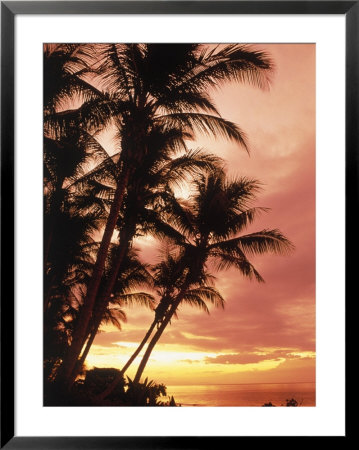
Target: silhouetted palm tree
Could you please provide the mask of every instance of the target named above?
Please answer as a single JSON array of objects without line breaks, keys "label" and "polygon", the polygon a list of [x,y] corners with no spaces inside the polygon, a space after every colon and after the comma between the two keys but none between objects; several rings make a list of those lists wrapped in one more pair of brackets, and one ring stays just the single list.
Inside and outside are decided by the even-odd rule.
[{"label": "silhouetted palm tree", "polygon": [[85,101],[96,98],[101,93],[95,87],[86,80],[86,77],[93,75],[95,72],[93,65],[94,59],[94,49],[92,45],[88,44],[44,44],[44,108],[45,116],[52,114],[66,107],[68,103],[72,103],[75,99]]},{"label": "silhouetted palm tree", "polygon": [[[99,143],[91,136],[80,131],[73,130],[72,134],[58,139],[44,138],[44,356],[47,372],[56,373],[52,370],[63,360],[66,350],[71,342],[80,304],[79,293],[84,292],[93,268],[93,258],[98,248],[93,237],[105,221],[109,204],[103,197],[97,184],[87,184],[86,189],[81,185],[86,165],[92,165],[108,156]],[[78,183],[74,190],[74,179]]]},{"label": "silhouetted palm tree", "polygon": [[122,263],[120,276],[117,277],[107,298],[104,292],[112,272],[112,266],[120,249],[118,245],[113,245],[111,251],[111,258],[104,278],[100,290],[100,296],[102,303],[98,303],[89,327],[89,331],[86,344],[83,351],[76,370],[73,375],[75,379],[84,363],[94,340],[102,323],[110,323],[120,330],[122,329],[120,321],[125,322],[126,316],[122,308],[126,306],[137,305],[149,307],[151,309],[155,309],[155,298],[151,294],[144,292],[137,292],[137,287],[151,287],[153,283],[152,277],[148,270],[147,266],[139,261],[136,253],[133,249],[128,253]]},{"label": "silhouetted palm tree", "polygon": [[242,232],[254,221],[258,214],[266,209],[251,206],[260,185],[257,181],[243,178],[228,182],[223,172],[219,172],[201,178],[195,181],[196,191],[186,203],[178,203],[176,207],[172,212],[171,222],[185,237],[185,241],[179,239],[176,243],[181,250],[178,262],[177,273],[177,283],[173,286],[163,311],[159,327],[150,342],[138,368],[134,381],[139,381],[152,351],[191,285],[202,282],[207,279],[206,268],[209,263],[219,269],[235,267],[246,277],[263,283],[263,278],[249,261],[248,256],[271,252],[280,254],[290,251],[294,246],[276,229],[270,230],[266,229],[253,233],[237,236]]},{"label": "silhouetted palm tree", "polygon": [[[85,76],[94,75],[92,52],[92,45],[82,44],[45,44],[44,51],[44,212],[44,307],[47,307],[51,286],[65,276],[64,272],[59,276],[60,261],[63,267],[72,265],[64,260],[68,251],[68,259],[71,260],[73,251],[69,247],[83,245],[100,224],[100,219],[105,219],[105,205],[100,205],[99,197],[95,195],[94,189],[88,193],[87,207],[84,203],[83,192],[80,202],[80,196],[71,187],[71,182],[83,175],[84,168],[108,156],[97,140],[82,127],[76,127],[69,123],[62,129],[57,126],[56,122],[47,119],[62,114],[61,110],[73,102],[86,101],[97,98],[103,94],[85,80]],[[57,271],[57,277],[53,276]]]},{"label": "silhouetted palm tree", "polygon": [[[132,240],[135,236],[149,233],[157,237],[166,237],[174,232],[173,228],[168,226],[164,219],[168,205],[175,198],[171,189],[172,185],[178,185],[187,180],[190,176],[194,176],[206,170],[215,170],[221,164],[221,160],[215,156],[206,154],[200,150],[192,151],[173,159],[176,147],[175,142],[178,138],[176,130],[168,134],[155,132],[151,134],[150,145],[156,145],[158,158],[154,158],[156,152],[149,152],[140,168],[134,172],[132,183],[127,190],[122,211],[119,218],[118,228],[119,234],[119,247],[116,256],[112,261],[110,274],[106,278],[106,282],[100,291],[95,303],[92,321],[99,326],[103,315],[117,279],[123,271],[122,264],[131,245]],[[73,381],[76,376],[76,370],[72,377]]]},{"label": "silhouetted palm tree", "polygon": [[81,294],[84,290],[93,264],[93,247],[97,245],[91,242],[87,232],[87,221],[80,217],[75,218],[63,215],[62,218],[63,234],[59,234],[54,242],[50,256],[48,271],[45,275],[44,280],[45,291],[44,298],[44,359],[47,374],[45,380],[49,376],[54,377],[57,369],[61,362],[72,339],[73,331],[81,304]]},{"label": "silhouetted palm tree", "polygon": [[[105,208],[87,208],[87,210],[78,203],[81,195],[82,203],[84,198],[83,193],[75,192],[71,189],[71,182],[83,176],[82,171],[87,165],[107,157],[107,154],[99,143],[90,135],[79,130],[73,130],[68,136],[63,136],[60,140],[44,137],[44,269],[46,273],[48,262],[49,252],[58,232],[61,232],[62,227],[61,223],[63,214],[78,216],[82,214],[96,216],[104,218],[104,212]],[[87,200],[88,204],[96,202],[96,196],[93,188],[92,191],[87,191]]]},{"label": "silhouetted palm tree", "polygon": [[[155,310],[155,317],[146,334],[134,353],[131,356],[125,365],[114,379],[102,393],[97,396],[97,400],[101,401],[111,394],[121,380],[128,369],[139,354],[151,336],[154,329],[160,325],[164,315],[173,298],[176,289],[181,282],[181,274],[178,273],[181,266],[181,261],[166,252],[162,261],[154,267],[154,285],[158,294],[161,299]],[[211,276],[207,275],[198,283],[192,283],[192,286],[182,296],[181,303],[197,308],[209,314],[207,303],[211,304],[218,308],[224,308],[224,300],[220,293],[212,286],[208,285],[212,283]]]},{"label": "silhouetted palm tree", "polygon": [[[97,76],[102,71],[95,57],[95,47],[91,44],[44,44],[44,81],[43,98],[44,120],[44,133],[46,137],[59,140],[72,134],[75,129],[79,133],[88,129],[88,125],[91,120],[90,115],[92,109],[99,116],[101,109],[101,105],[106,105],[107,95],[95,87]],[[105,107],[102,116],[109,113],[109,108]]]}]

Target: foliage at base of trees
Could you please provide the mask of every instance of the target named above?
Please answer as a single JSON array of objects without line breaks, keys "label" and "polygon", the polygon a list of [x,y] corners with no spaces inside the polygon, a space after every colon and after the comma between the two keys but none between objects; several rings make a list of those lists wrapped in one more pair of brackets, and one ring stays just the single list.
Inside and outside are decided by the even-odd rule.
[{"label": "foliage at base of trees", "polygon": [[[293,398],[289,399],[286,399],[286,405],[284,406],[291,407],[297,407],[302,405],[302,403],[299,404],[297,400]],[[277,406],[275,405],[271,402],[267,402],[269,403],[265,403],[261,406],[266,407],[273,407]],[[283,406],[285,405],[281,405],[279,406]]]},{"label": "foliage at base of trees", "polygon": [[106,399],[99,402],[97,399],[98,394],[119,375],[119,371],[114,368],[96,368],[86,371],[82,377],[76,381],[69,395],[65,395],[59,391],[54,383],[45,382],[44,391],[44,406],[145,406],[178,406],[173,397],[167,396],[167,387],[163,384],[159,384],[154,381],[149,381],[147,377],[143,383],[136,383],[128,377],[122,377],[121,381],[117,383],[116,387]]}]

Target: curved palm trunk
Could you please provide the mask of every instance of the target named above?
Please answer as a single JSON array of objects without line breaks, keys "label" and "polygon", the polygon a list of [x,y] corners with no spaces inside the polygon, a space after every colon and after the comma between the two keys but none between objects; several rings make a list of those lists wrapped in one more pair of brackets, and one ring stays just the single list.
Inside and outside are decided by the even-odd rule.
[{"label": "curved palm trunk", "polygon": [[105,399],[109,395],[111,394],[121,380],[123,376],[132,363],[141,351],[144,346],[150,337],[157,323],[157,318],[152,323],[150,327],[142,341],[136,350],[132,355],[128,361],[109,386],[100,394],[96,398],[97,401],[101,401]]},{"label": "curved palm trunk", "polygon": [[134,383],[138,383],[146,366],[154,347],[156,345],[165,329],[176,311],[186,292],[188,288],[187,284],[186,286],[182,288],[175,301],[168,312],[164,321],[163,321],[151,340],[141,361],[134,379]]},{"label": "curved palm trunk", "polygon": [[97,334],[97,329],[93,328],[90,333],[86,342],[86,338],[84,341],[83,345],[87,344],[80,358],[75,365],[75,367],[72,376],[73,380],[75,380],[77,376],[80,372],[86,359],[90,349]]},{"label": "curved palm trunk", "polygon": [[78,368],[74,374],[73,372],[73,377],[75,380],[84,363],[86,359],[90,349],[97,334],[98,328],[99,327],[94,327],[91,332],[86,344],[86,346],[82,354],[78,364]]},{"label": "curved palm trunk", "polygon": [[121,380],[123,376],[127,370],[131,365],[135,359],[139,354],[150,337],[156,325],[161,319],[157,313],[158,309],[156,309],[156,313],[155,318],[149,328],[146,334],[140,344],[125,365],[115,378],[111,384],[100,394],[96,398],[96,400],[100,401],[104,400],[107,396],[111,394]]},{"label": "curved palm trunk", "polygon": [[84,301],[84,305],[81,311],[79,319],[72,341],[71,345],[61,367],[57,381],[65,390],[70,390],[72,383],[72,374],[79,357],[88,328],[101,280],[109,247],[123,201],[125,190],[127,186],[131,171],[130,168],[126,168],[121,181],[118,185],[115,194],[111,207],[104,233],[98,253],[92,276],[87,290],[87,294]]},{"label": "curved palm trunk", "polygon": [[[103,292],[100,296],[99,302],[97,307],[94,312],[94,324],[92,329],[90,333],[90,337],[87,342],[83,353],[78,363],[73,370],[70,382],[72,385],[83,365],[101,324],[104,314],[109,302],[110,296],[113,290],[115,284],[123,261],[127,253],[129,245],[129,240],[125,239],[126,232],[125,234],[124,232],[122,241],[123,245],[121,246],[119,254],[108,281]],[[83,348],[84,343],[81,347]]]}]

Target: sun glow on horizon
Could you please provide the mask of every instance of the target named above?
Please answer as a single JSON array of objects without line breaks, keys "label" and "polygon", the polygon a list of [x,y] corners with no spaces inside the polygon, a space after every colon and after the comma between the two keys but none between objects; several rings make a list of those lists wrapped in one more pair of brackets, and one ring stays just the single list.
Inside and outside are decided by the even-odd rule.
[{"label": "sun glow on horizon", "polygon": [[[302,381],[301,377],[295,380],[295,373],[301,374],[303,369],[310,370],[314,373],[315,361],[315,352],[303,352],[292,350],[287,350],[286,356],[277,356],[285,350],[274,349],[270,350],[263,349],[249,354],[250,358],[246,361],[247,354],[226,354],[222,352],[206,351],[201,351],[184,345],[159,343],[151,355],[143,378],[147,377],[159,381],[172,384],[194,384],[198,383],[207,384],[216,384],[220,378],[225,382],[235,383],[248,382],[265,382],[267,373],[269,383],[273,378],[273,373],[277,371],[280,382],[286,382],[286,378],[293,381]],[[126,363],[138,345],[136,342],[115,341],[111,347],[106,347],[94,344],[87,358],[87,367],[110,367],[121,369]],[[133,378],[147,346],[145,346],[126,374]],[[304,381],[315,381],[314,376],[310,378],[304,377]],[[193,339],[202,337],[189,334]],[[256,358],[259,360],[251,362],[251,358]],[[236,363],[235,357],[240,357]]]}]

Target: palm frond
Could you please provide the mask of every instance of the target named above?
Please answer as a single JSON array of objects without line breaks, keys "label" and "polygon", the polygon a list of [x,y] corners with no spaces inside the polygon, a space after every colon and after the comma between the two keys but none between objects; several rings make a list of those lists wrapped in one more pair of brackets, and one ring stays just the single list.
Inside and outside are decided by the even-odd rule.
[{"label": "palm frond", "polygon": [[209,302],[210,303],[217,308],[219,308],[224,309],[225,301],[223,297],[221,295],[214,287],[208,286],[202,286],[197,288],[189,290],[186,294],[187,295],[194,295],[201,299],[205,302]]},{"label": "palm frond", "polygon": [[265,52],[257,50],[247,45],[234,44],[230,44],[221,49],[219,45],[215,49],[209,50],[205,49],[198,59],[198,63],[192,72],[188,74],[182,83],[179,83],[178,89],[183,89],[196,91],[200,89],[217,88],[223,81],[247,82],[263,89],[267,88],[270,83],[270,77],[274,67],[273,63]]},{"label": "palm frond", "polygon": [[211,256],[213,257],[218,270],[225,270],[229,268],[233,267],[239,270],[243,275],[251,280],[255,278],[257,282],[263,283],[265,281],[262,277],[252,264],[249,261],[243,253],[239,252],[236,254],[225,251],[212,251]]},{"label": "palm frond", "polygon": [[210,312],[205,302],[200,296],[192,292],[188,292],[183,298],[182,302],[188,304],[189,306],[197,308],[205,312],[206,312],[209,316]]},{"label": "palm frond", "polygon": [[161,215],[155,211],[150,209],[143,209],[141,212],[141,228],[145,234],[149,234],[155,237],[163,239],[170,239],[179,244],[184,241],[184,236],[167,222],[161,219]]},{"label": "palm frond", "polygon": [[105,311],[102,321],[102,323],[109,324],[111,324],[121,331],[122,327],[121,322],[127,322],[127,318],[125,312],[122,310],[116,307],[108,307]]},{"label": "palm frond", "polygon": [[189,234],[193,234],[196,232],[194,227],[195,221],[195,217],[194,217],[190,202],[178,199],[173,196],[168,196],[168,202],[165,209],[165,212],[167,216],[167,221],[173,225],[178,231],[184,235]]},{"label": "palm frond", "polygon": [[245,134],[238,126],[231,122],[220,117],[208,114],[194,113],[174,113],[163,116],[156,117],[155,121],[159,123],[167,122],[171,126],[180,126],[193,132],[197,130],[205,135],[217,137],[219,136],[236,142],[243,146],[247,152],[249,152]]},{"label": "palm frond", "polygon": [[118,304],[122,306],[135,306],[133,305],[145,306],[154,311],[156,304],[156,300],[154,296],[150,294],[143,292],[137,292],[135,293],[127,293],[119,294],[111,298],[110,303],[114,304]]},{"label": "palm frond", "polygon": [[198,110],[202,110],[204,112],[215,114],[216,116],[220,116],[220,114],[213,103],[210,98],[206,93],[202,92],[187,92],[183,91],[179,92],[174,90],[170,90],[165,96],[161,97],[157,100],[155,104],[157,108],[163,108],[167,113],[186,112],[198,112]]},{"label": "palm frond", "polygon": [[253,255],[257,255],[266,253],[287,254],[294,250],[294,245],[277,229],[269,230],[268,228],[260,231],[235,238],[219,243],[211,245],[212,248],[230,251],[235,251],[239,249],[248,254]]},{"label": "palm frond", "polygon": [[232,215],[227,218],[222,218],[221,222],[212,233],[212,238],[213,242],[219,242],[225,239],[230,239],[234,235],[242,231],[255,221],[256,218],[263,212],[268,212],[270,208],[258,207],[254,207]]},{"label": "palm frond", "polygon": [[224,164],[223,160],[215,155],[206,153],[201,149],[193,149],[195,150],[190,150],[185,154],[169,161],[161,167],[161,169],[154,176],[154,182],[158,184],[160,180],[164,180],[168,186],[181,186],[184,182],[188,181],[189,177],[194,177],[197,175],[216,170]]}]

